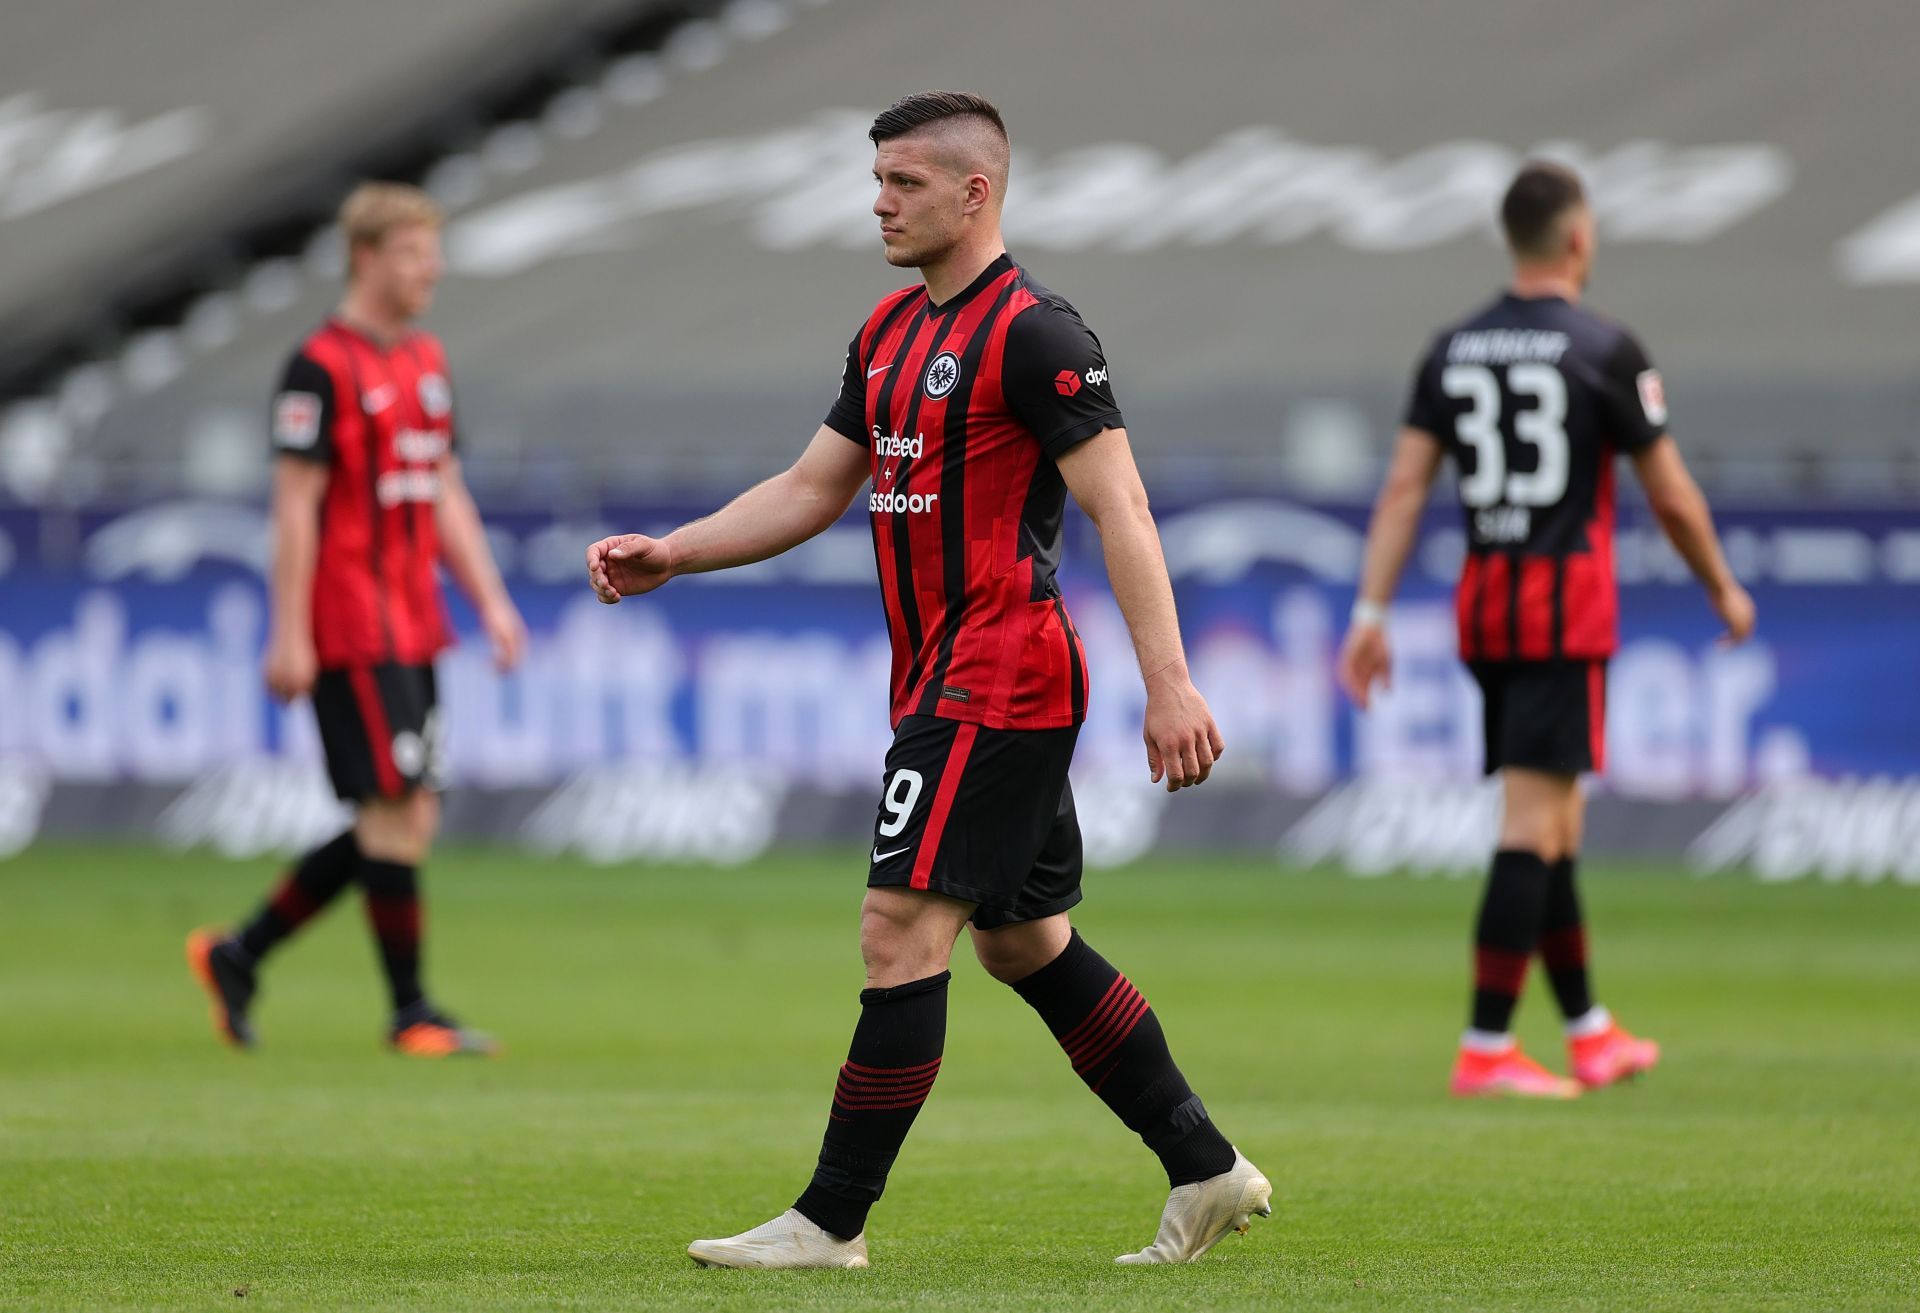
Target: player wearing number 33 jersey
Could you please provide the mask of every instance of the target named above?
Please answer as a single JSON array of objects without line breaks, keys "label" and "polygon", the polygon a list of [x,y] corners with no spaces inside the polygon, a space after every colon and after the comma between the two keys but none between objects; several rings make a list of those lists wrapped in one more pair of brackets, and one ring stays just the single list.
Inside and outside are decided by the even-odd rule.
[{"label": "player wearing number 33 jersey", "polygon": [[1602,661],[1617,646],[1617,606],[1613,564],[1614,456],[1642,452],[1661,437],[1667,417],[1662,381],[1635,338],[1620,326],[1558,296],[1524,297],[1508,292],[1477,313],[1440,333],[1416,373],[1405,424],[1440,441],[1459,469],[1458,495],[1465,512],[1468,550],[1457,596],[1460,651],[1465,661]]},{"label": "player wearing number 33 jersey", "polygon": [[[1592,998],[1587,976],[1586,933],[1574,882],[1583,806],[1577,776],[1605,763],[1605,665],[1619,641],[1613,547],[1615,453],[1630,457],[1661,527],[1702,582],[1733,640],[1744,638],[1754,622],[1751,602],[1728,570],[1705,505],[1667,431],[1663,381],[1629,332],[1578,305],[1592,266],[1596,225],[1578,178],[1563,166],[1542,162],[1523,167],[1502,200],[1501,219],[1514,260],[1514,281],[1506,295],[1437,335],[1417,371],[1403,431],[1371,525],[1360,593],[1340,660],[1340,679],[1361,707],[1390,669],[1385,610],[1414,539],[1421,508],[1444,456],[1455,464],[1468,546],[1457,594],[1459,648],[1483,693],[1486,771],[1503,775],[1506,809],[1475,933],[1473,1007],[1451,1084],[1454,1093],[1564,1097],[1644,1071],[1657,1059],[1657,1046],[1624,1033]],[[1509,1024],[1534,952],[1542,957],[1567,1026],[1573,1080],[1556,1077],[1520,1053]]]}]

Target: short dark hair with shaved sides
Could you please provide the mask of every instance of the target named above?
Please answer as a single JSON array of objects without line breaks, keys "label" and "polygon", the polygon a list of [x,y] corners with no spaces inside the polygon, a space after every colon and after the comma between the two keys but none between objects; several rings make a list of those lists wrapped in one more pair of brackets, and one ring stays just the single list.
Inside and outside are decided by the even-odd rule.
[{"label": "short dark hair with shaved sides", "polygon": [[1004,141],[1007,137],[1004,121],[996,106],[982,96],[961,92],[931,91],[914,94],[901,99],[877,116],[869,132],[870,140],[876,145],[911,133],[928,125],[955,118],[971,118],[986,121]]},{"label": "short dark hair with shaved sides", "polygon": [[1586,202],[1586,193],[1578,175],[1569,166],[1547,161],[1529,161],[1521,169],[1504,195],[1499,216],[1509,245],[1516,255],[1524,257],[1549,257],[1557,254],[1555,241],[1563,215]]}]

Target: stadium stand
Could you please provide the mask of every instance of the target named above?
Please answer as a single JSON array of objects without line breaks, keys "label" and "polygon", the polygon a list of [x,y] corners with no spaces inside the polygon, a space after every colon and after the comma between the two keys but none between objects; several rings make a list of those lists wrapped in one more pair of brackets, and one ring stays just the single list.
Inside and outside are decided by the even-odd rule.
[{"label": "stadium stand", "polygon": [[456,134],[478,98],[508,86],[536,58],[553,56],[632,7],[631,0],[474,0],[456,5],[348,0],[323,6],[205,0],[133,8],[103,0],[9,5],[0,50],[0,218],[7,236],[0,251],[0,368],[20,370],[31,347],[63,332],[111,338],[114,316],[163,289],[178,272],[216,279],[249,254],[242,244],[248,227],[323,215],[351,171],[391,157],[427,129]]},{"label": "stadium stand", "polygon": [[[867,204],[865,121],[896,94],[930,85],[966,85],[1002,102],[1019,148],[1008,218],[1015,253],[1079,305],[1103,337],[1152,477],[1361,491],[1370,481],[1424,333],[1498,284],[1491,201],[1523,152],[1566,154],[1591,176],[1606,241],[1592,302],[1641,327],[1675,397],[1677,428],[1718,489],[1889,495],[1920,486],[1920,396],[1911,345],[1920,215],[1902,159],[1918,9],[1890,0],[1819,10],[1713,0],[1679,9],[1648,0],[1597,7],[1498,1],[1464,22],[1451,11],[1331,1],[1023,5],[1007,0],[881,11],[877,0],[741,1],[675,30],[658,58],[579,58],[574,83],[423,170],[454,211],[451,277],[433,321],[451,348],[475,482],[540,498],[739,480],[792,452],[830,400],[845,340],[878,293],[904,280],[878,260]],[[191,154],[15,219],[0,216],[10,316],[71,318],[124,291],[188,232],[286,188],[334,195],[382,122],[443,116],[488,75],[510,31],[589,36],[615,5],[502,0],[401,12],[395,43],[337,77],[355,25],[287,3],[259,7],[259,45],[240,34],[191,58],[170,24],[143,17],[100,44],[77,39],[96,0],[40,22],[0,65],[9,85],[45,86],[36,113],[116,105],[124,128],[205,105]],[[282,351],[329,305],[338,251],[302,238],[300,259],[212,268],[182,331],[139,335],[105,365],[68,374],[48,407],[83,457],[61,475],[92,489],[248,489],[264,476],[257,417]],[[261,76],[198,87],[193,69],[241,51]],[[143,42],[169,42],[168,85],[141,71]]]}]

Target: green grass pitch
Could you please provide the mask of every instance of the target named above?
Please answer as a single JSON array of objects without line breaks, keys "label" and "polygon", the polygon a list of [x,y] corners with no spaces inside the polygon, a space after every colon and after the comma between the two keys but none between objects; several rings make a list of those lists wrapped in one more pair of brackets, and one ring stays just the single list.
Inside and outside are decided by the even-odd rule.
[{"label": "green grass pitch", "polygon": [[[446,852],[429,869],[429,976],[446,1005],[507,1041],[497,1063],[412,1063],[381,1050],[382,997],[358,906],[344,904],[271,964],[252,1056],[216,1048],[179,947],[187,929],[246,910],[274,868],[138,850],[51,847],[0,864],[0,1306],[12,1308],[1128,1308],[1911,1308],[1920,1302],[1920,889],[1703,880],[1643,869],[1591,870],[1586,883],[1601,995],[1628,1024],[1665,1042],[1666,1063],[1645,1082],[1564,1105],[1458,1104],[1441,1093],[1463,1010],[1472,881],[1362,880],[1200,857],[1091,876],[1078,924],[1154,1000],[1182,1064],[1225,1130],[1276,1182],[1276,1215],[1187,1269],[1116,1269],[1111,1257],[1150,1239],[1165,1190],[1154,1161],[1079,1084],[1035,1017],[967,960],[957,961],[946,1066],[870,1226],[871,1272],[774,1274],[695,1270],[683,1245],[754,1225],[789,1205],[806,1178],[856,1009],[858,852],[786,857],[739,871],[588,868],[500,853]],[[1522,1011],[1522,1033],[1540,1056],[1562,1064],[1548,994],[1537,975]]]}]

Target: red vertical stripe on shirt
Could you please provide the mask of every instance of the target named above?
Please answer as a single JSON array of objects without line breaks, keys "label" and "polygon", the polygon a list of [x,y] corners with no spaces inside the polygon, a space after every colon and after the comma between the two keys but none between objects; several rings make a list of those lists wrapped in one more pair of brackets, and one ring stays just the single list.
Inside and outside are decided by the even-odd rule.
[{"label": "red vertical stripe on shirt", "polygon": [[1613,602],[1613,582],[1598,558],[1593,553],[1581,553],[1567,557],[1563,586],[1565,626],[1563,653],[1570,658],[1585,659],[1611,652],[1617,622]]},{"label": "red vertical stripe on shirt", "polygon": [[[1021,514],[1042,455],[1036,444],[1021,441],[997,443],[989,431],[977,452],[970,452],[965,510],[968,540],[968,596],[992,604],[998,599],[1031,596],[1033,561],[1020,559]],[[1027,640],[1026,626],[1005,614],[996,624],[965,624],[957,637],[945,683],[969,689],[975,702],[983,698],[1003,716],[1033,714],[1035,709],[1017,704],[1016,689],[1026,671],[1020,664]],[[1007,330],[1019,312],[1036,302],[1024,288],[1015,288],[1002,311],[982,326],[983,342],[970,409],[977,415],[1004,411],[1003,376]],[[966,705],[947,701],[935,713],[959,719]]]},{"label": "red vertical stripe on shirt", "polygon": [[1618,617],[1613,544],[1615,509],[1614,479],[1611,448],[1603,449],[1593,515],[1586,525],[1587,551],[1569,555],[1566,562],[1563,610],[1565,628],[1562,645],[1564,654],[1577,659],[1611,655],[1617,644]]},{"label": "red vertical stripe on shirt", "polygon": [[1484,558],[1478,589],[1478,612],[1476,617],[1479,655],[1484,659],[1499,660],[1512,656],[1509,634],[1511,560],[1503,555],[1491,555]]},{"label": "red vertical stripe on shirt", "polygon": [[1553,656],[1554,636],[1552,632],[1555,564],[1551,557],[1525,557],[1520,562],[1519,607],[1519,649],[1515,656],[1527,660],[1545,660]]},{"label": "red vertical stripe on shirt", "polygon": [[[898,722],[914,645],[920,634],[921,614],[914,592],[910,560],[902,562],[902,549],[908,529],[904,516],[877,513],[872,518],[878,572],[893,653],[890,698],[894,724]],[[918,386],[905,380],[913,368],[909,357],[925,324],[923,306],[900,316],[882,335],[870,354],[887,366],[880,388],[869,388],[867,400],[867,424],[885,434],[894,432],[891,403],[898,386]],[[906,457],[880,457],[877,445],[872,447],[873,487],[876,493],[892,493],[905,488],[901,472],[907,465]],[[882,478],[891,469],[893,479]]]},{"label": "red vertical stripe on shirt", "polygon": [[937,611],[930,607],[912,686],[906,690],[907,706],[922,714],[939,714],[944,687],[953,683],[954,648],[965,625],[965,609],[977,596],[969,561],[977,550],[968,520],[975,512],[980,451],[969,449],[969,420],[981,374],[981,360],[1010,298],[1016,272],[1010,269],[961,307],[942,337],[928,345],[928,360],[945,351],[957,359],[960,377],[946,396],[927,402],[916,419],[916,432],[927,434],[926,475],[916,462],[916,490],[940,496],[915,539],[929,548],[920,565],[923,593],[938,600]]},{"label": "red vertical stripe on shirt", "polygon": [[1476,661],[1481,656],[1476,619],[1478,598],[1481,588],[1484,562],[1480,556],[1467,555],[1455,599],[1456,620],[1462,661]]}]

